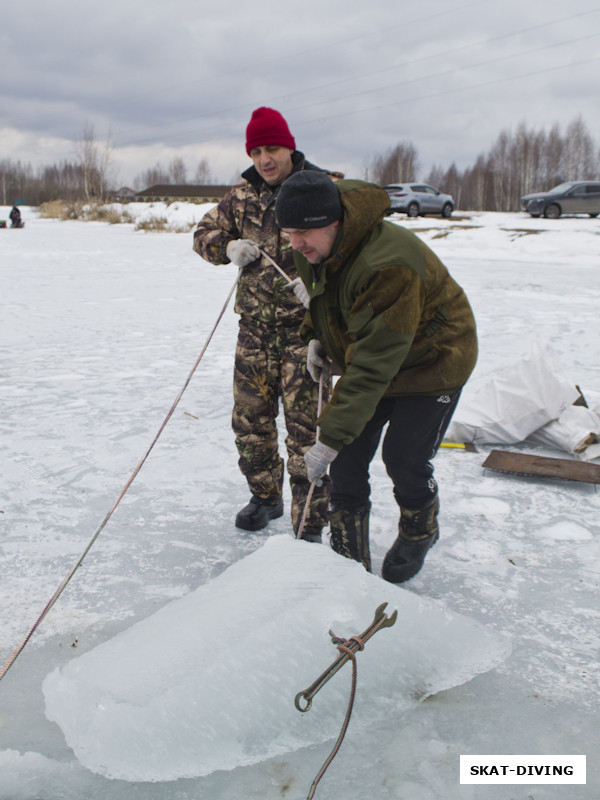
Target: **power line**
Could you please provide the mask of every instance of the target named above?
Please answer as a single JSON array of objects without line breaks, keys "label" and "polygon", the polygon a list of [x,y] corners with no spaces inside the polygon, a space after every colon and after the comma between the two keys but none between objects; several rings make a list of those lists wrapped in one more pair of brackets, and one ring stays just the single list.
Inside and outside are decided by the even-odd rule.
[{"label": "power line", "polygon": [[[600,9],[594,10],[562,18],[499,36],[439,52],[378,69],[358,76],[348,77],[307,89],[296,91],[293,95],[303,94],[313,91],[334,86],[383,73],[387,74],[393,69],[407,68],[431,59],[445,57],[477,47],[488,46],[499,41],[567,21],[590,14],[598,13]],[[524,55],[539,50],[571,43],[580,39],[574,39],[556,43],[552,43],[530,51],[525,51],[515,54],[515,56]],[[484,64],[514,56],[502,56],[489,62],[481,62]],[[482,65],[477,64],[457,69],[469,69],[475,67]],[[429,77],[437,77],[440,73],[430,76],[422,76],[423,80]],[[581,39],[589,38],[600,34],[591,34]]]},{"label": "power line", "polygon": [[[393,101],[389,103],[374,106],[364,109],[348,111],[317,118],[319,121],[323,121],[348,116],[354,113],[365,113],[423,100],[457,93],[474,89],[484,88],[496,84],[556,71],[593,62],[600,60],[600,55],[563,65],[560,65],[544,69],[491,80],[478,84],[450,89],[425,95]],[[294,125],[318,121],[316,120],[301,120]]]},{"label": "power line", "polygon": [[[341,98],[334,98],[345,100],[351,99],[368,94],[373,94],[380,91],[386,91],[410,84],[441,77],[446,77],[453,74],[467,70],[477,69],[492,64],[526,55],[530,55],[534,53],[572,43],[599,37],[600,32],[557,43],[553,43],[529,50],[507,55],[501,56],[484,61],[459,67],[452,69],[404,80],[393,84],[388,84],[372,89],[365,90],[345,95]],[[328,99],[317,103],[311,103],[303,108],[310,108],[320,105],[331,104],[332,100]]]},{"label": "power line", "polygon": [[[387,73],[392,69],[400,69],[435,58],[446,57],[472,48],[484,46],[509,38],[599,12],[600,8],[552,20],[475,43],[454,48],[434,54],[358,75],[292,92],[287,92],[283,95],[275,96],[270,102],[281,100],[320,90],[352,81],[360,80],[383,72]],[[585,37],[547,45],[531,50],[500,57],[454,69],[450,71],[446,70],[442,73],[436,73],[372,89],[368,89],[348,95],[334,98],[335,101],[353,98],[362,95],[375,93],[408,84],[426,80],[466,69],[474,69],[496,61],[509,59],[533,53],[551,47],[555,47],[592,37],[599,34],[591,34]],[[210,112],[206,114],[192,116],[144,126],[144,130],[173,126],[188,122],[200,122],[204,119],[247,110],[248,104],[241,106],[235,106]],[[291,110],[301,110],[333,102],[328,99],[315,103],[311,103]],[[297,53],[284,58],[272,59],[261,64],[273,63],[300,55]],[[221,122],[203,131],[205,132],[221,130],[223,123]],[[155,136],[137,141],[136,144],[142,144],[146,142],[155,141]],[[452,11],[468,8],[479,3],[472,3]],[[365,37],[361,36],[342,41],[352,41]],[[412,21],[420,21],[427,18],[423,17]],[[302,51],[308,54],[314,50]],[[216,76],[213,81],[222,76]]]},{"label": "power line", "polygon": [[[595,56],[590,58],[570,63],[491,80],[482,83],[442,90],[432,93],[404,99],[365,108],[330,114],[310,120],[303,118],[294,121],[295,127],[317,121],[321,122],[355,114],[360,114],[415,102],[426,99],[432,99],[450,94],[482,88],[495,84],[569,68],[599,60],[600,56]],[[390,89],[457,72],[483,66],[487,64],[532,53],[544,49],[595,37],[600,34],[592,34],[588,36],[553,45],[549,45],[509,56],[500,57],[476,64],[457,68],[453,70],[406,80],[399,83],[338,98],[334,100],[347,100],[365,94],[372,94],[377,91],[386,91]],[[223,130],[222,122],[200,132],[194,130],[194,144],[200,144],[211,140],[216,132]],[[309,110],[334,101],[329,100],[289,108],[286,113],[288,117],[295,112]],[[233,133],[228,132],[220,135],[220,139],[239,138],[239,132]],[[145,141],[155,141],[154,137]]]},{"label": "power line", "polygon": [[[184,86],[195,86],[241,73],[246,74],[259,68],[306,56],[315,53],[322,54],[322,44],[310,48],[287,53],[283,56],[279,56],[240,66],[207,78],[200,78],[192,81],[180,82],[144,93],[138,94],[137,97],[154,96],[158,93],[168,92],[175,88],[180,88]],[[408,26],[421,22],[430,22],[431,14],[426,14],[412,19],[403,18],[402,22],[395,25],[390,25],[367,32],[362,31],[359,35],[332,40],[328,46],[335,47],[364,39],[381,34],[383,32],[387,33],[398,28],[405,30]],[[449,15],[455,15],[459,12],[489,2],[489,0],[476,0],[460,6],[456,6],[436,14],[436,19]]]}]

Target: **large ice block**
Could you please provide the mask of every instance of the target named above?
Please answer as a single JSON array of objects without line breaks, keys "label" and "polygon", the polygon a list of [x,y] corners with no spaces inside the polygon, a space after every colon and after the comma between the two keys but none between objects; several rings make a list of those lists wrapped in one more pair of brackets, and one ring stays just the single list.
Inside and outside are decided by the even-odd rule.
[{"label": "large ice block", "polygon": [[368,724],[404,712],[429,695],[465,682],[499,663],[510,650],[506,640],[472,620],[446,610],[443,605],[386,582],[325,547],[282,536],[270,537],[262,548],[230,567],[222,575],[48,675],[43,684],[47,717],[59,724],[70,747],[85,767],[108,777],[134,781],[165,781],[248,765],[338,736],[350,693],[351,665],[346,664],[315,698],[311,710],[301,714],[294,705],[294,696],[308,687],[339,655],[327,631],[346,638],[364,631],[378,606],[387,601],[387,612],[399,611],[395,626],[379,630],[357,656],[358,680],[356,700],[348,736],[357,736]]}]

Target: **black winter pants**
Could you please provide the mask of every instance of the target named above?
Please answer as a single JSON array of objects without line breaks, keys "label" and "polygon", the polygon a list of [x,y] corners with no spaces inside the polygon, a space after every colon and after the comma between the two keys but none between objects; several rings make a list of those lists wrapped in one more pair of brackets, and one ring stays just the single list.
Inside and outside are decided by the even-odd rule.
[{"label": "black winter pants", "polygon": [[344,446],[329,468],[332,481],[331,505],[353,510],[365,505],[370,498],[369,467],[378,447],[384,426],[388,425],[382,448],[382,456],[388,474],[393,482],[395,498],[400,506],[411,509],[417,509],[427,505],[437,491],[431,462],[439,447],[456,407],[460,395],[460,390],[452,395],[430,396],[408,396],[385,398],[380,401],[373,416],[361,433],[352,443]]}]

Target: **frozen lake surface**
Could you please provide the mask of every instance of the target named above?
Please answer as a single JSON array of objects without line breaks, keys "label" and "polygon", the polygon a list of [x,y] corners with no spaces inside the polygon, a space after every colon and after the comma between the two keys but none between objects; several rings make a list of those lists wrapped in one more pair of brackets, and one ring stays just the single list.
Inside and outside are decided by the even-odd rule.
[{"label": "frozen lake surface", "polygon": [[[0,230],[0,405],[0,532],[0,662],[4,664],[82,552],[156,434],[195,361],[235,279],[235,268],[209,266],[191,251],[191,233],[147,234],[124,225],[43,220],[24,208],[25,230]],[[421,800],[587,800],[600,796],[599,734],[600,495],[591,485],[517,478],[481,470],[490,446],[475,453],[442,449],[434,462],[441,493],[441,536],[421,573],[401,590],[467,618],[512,642],[512,652],[494,668],[407,708],[395,707],[365,728],[352,720],[342,748],[317,789],[319,800],[378,798]],[[109,779],[83,766],[66,742],[61,727],[47,719],[42,684],[49,674],[149,619],[170,601],[186,597],[260,549],[268,537],[292,535],[288,513],[257,535],[235,529],[235,513],[248,499],[230,428],[232,368],[237,319],[229,306],[201,363],[157,446],[70,584],[0,685],[0,800],[131,800],[209,800],[303,798],[333,742],[314,742],[251,764],[198,777],[155,782]],[[594,409],[600,408],[600,221],[587,218],[535,220],[520,214],[472,214],[466,219],[397,221],[417,231],[442,258],[468,293],[478,321],[481,354],[472,385],[524,356],[536,338],[550,346]],[[460,786],[459,755],[468,754],[588,754],[587,786]],[[383,464],[373,463],[372,548],[375,574],[396,532],[397,512]],[[166,215],[180,223],[197,219],[205,209],[187,205],[140,207],[134,213]],[[171,653],[174,676],[196,631],[189,625],[180,649]],[[335,677],[336,689],[345,700],[350,681],[349,665]],[[361,659],[358,655],[358,698],[373,691],[367,668],[361,683]],[[135,672],[137,652],[120,651],[124,671]],[[240,615],[253,597],[247,590],[239,594]],[[246,669],[253,653],[241,650],[238,669]],[[566,455],[526,446],[509,448],[548,455]],[[318,660],[312,679],[327,665]],[[339,727],[346,708],[339,702]]]}]

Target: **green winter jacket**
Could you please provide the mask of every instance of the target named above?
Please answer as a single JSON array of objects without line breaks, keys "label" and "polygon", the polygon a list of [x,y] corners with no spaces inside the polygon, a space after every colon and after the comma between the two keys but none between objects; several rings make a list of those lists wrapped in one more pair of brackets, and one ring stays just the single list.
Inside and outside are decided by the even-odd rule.
[{"label": "green winter jacket", "polygon": [[337,450],[356,439],[372,416],[378,403],[384,396],[450,394],[462,387],[473,370],[477,356],[476,324],[467,297],[437,256],[414,233],[383,219],[390,202],[387,193],[379,187],[362,181],[342,180],[335,183],[340,193],[343,210],[342,225],[331,254],[324,263],[315,268],[297,252],[293,253],[296,266],[311,296],[310,307],[301,330],[305,342],[316,337],[342,374],[335,387],[332,398],[319,419],[321,441]]}]

